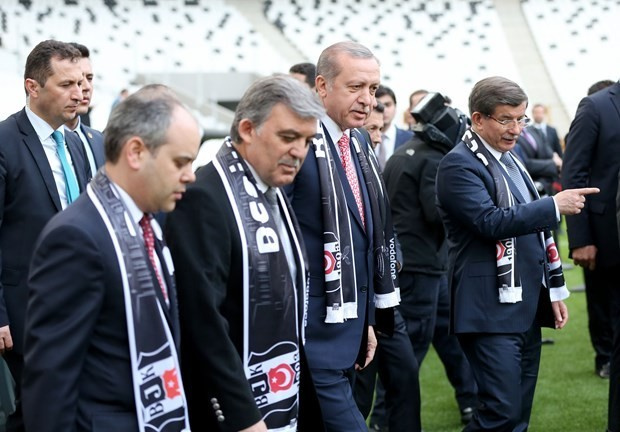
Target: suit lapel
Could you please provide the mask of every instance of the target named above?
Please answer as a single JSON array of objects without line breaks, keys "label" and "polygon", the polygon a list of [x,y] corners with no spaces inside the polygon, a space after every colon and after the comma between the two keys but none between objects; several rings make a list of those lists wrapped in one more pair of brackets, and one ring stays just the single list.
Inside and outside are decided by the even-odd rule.
[{"label": "suit lapel", "polygon": [[620,82],[617,82],[610,90],[610,95],[611,101],[619,117],[620,117]]},{"label": "suit lapel", "polygon": [[91,178],[90,171],[90,166],[87,162],[85,152],[82,141],[77,134],[69,132],[71,133],[65,133],[65,140],[72,159],[74,169],[78,183],[81,192],[83,192],[88,182],[87,179]]},{"label": "suit lapel", "polygon": [[[87,126],[81,124],[81,129],[89,144],[95,160],[95,164],[97,168],[101,167],[105,161],[104,153],[102,144],[95,135],[95,131]],[[97,173],[91,173],[93,176]]]},{"label": "suit lapel", "polygon": [[167,305],[161,289],[157,289],[159,283],[156,276],[153,271],[153,281],[157,297],[162,307],[162,309],[167,320],[177,347],[178,348],[180,337],[180,330],[178,312],[178,307],[174,277],[170,275],[170,272],[168,266],[168,262],[163,252],[164,245],[161,240],[159,240],[155,235],[155,250],[162,268],[163,278],[167,288],[169,306]]},{"label": "suit lapel", "polygon": [[40,140],[34,129],[29,121],[24,109],[17,115],[17,123],[21,134],[23,134],[23,140],[26,146],[29,150],[38,168],[50,196],[58,212],[62,210],[62,208],[57,188],[51,168],[48,160]]}]

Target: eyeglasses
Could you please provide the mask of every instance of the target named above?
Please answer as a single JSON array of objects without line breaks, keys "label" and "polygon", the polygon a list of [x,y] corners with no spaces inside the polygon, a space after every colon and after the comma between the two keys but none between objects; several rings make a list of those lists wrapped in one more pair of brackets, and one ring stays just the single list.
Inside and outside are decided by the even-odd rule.
[{"label": "eyeglasses", "polygon": [[531,119],[526,116],[523,117],[518,119],[511,119],[499,120],[492,116],[487,114],[484,114],[488,117],[492,119],[501,125],[506,129],[510,129],[516,122],[516,125],[522,128],[526,126],[530,123]]}]

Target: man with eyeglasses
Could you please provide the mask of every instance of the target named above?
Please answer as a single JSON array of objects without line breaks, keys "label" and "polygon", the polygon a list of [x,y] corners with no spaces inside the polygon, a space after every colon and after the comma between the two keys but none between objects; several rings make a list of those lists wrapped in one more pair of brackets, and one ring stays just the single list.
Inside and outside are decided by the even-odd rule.
[{"label": "man with eyeglasses", "polygon": [[517,84],[503,77],[489,77],[475,84],[468,100],[472,125],[458,145],[441,160],[437,177],[437,199],[439,211],[446,228],[449,251],[448,277],[451,291],[451,329],[456,334],[472,368],[479,390],[479,407],[464,431],[526,431],[528,426],[539,366],[541,341],[541,326],[561,329],[568,322],[568,311],[563,301],[569,294],[563,280],[560,260],[550,230],[557,228],[561,214],[578,214],[584,206],[585,195],[600,192],[597,188],[569,189],[550,197],[540,198],[523,166],[511,153],[523,129],[529,121],[525,114],[528,101],[526,94]]}]

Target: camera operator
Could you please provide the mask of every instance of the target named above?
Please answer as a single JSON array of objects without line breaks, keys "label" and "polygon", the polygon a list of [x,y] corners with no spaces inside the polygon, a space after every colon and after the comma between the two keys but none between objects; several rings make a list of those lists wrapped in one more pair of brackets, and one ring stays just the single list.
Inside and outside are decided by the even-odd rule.
[{"label": "camera operator", "polygon": [[473,413],[477,401],[475,381],[468,363],[455,336],[448,334],[449,310],[449,298],[446,274],[448,259],[444,228],[436,207],[435,182],[439,162],[460,140],[468,126],[468,117],[455,108],[446,106],[444,97],[438,93],[428,93],[410,112],[416,121],[413,138],[397,150],[387,163],[383,174],[392,208],[393,221],[402,247],[403,267],[400,274],[401,296],[400,311],[406,321],[408,333],[417,359],[420,366],[432,341],[445,367],[449,379],[455,390],[462,422],[467,424]]}]

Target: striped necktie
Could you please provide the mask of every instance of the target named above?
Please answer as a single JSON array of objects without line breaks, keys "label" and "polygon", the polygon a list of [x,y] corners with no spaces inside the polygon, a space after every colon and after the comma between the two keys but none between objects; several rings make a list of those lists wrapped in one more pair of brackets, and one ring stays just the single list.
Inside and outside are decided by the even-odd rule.
[{"label": "striped necktie", "polygon": [[516,185],[520,193],[524,199],[526,203],[530,202],[532,199],[531,194],[529,190],[526,185],[524,178],[509,152],[504,152],[500,158],[500,161],[506,166],[506,170],[512,180]]}]

